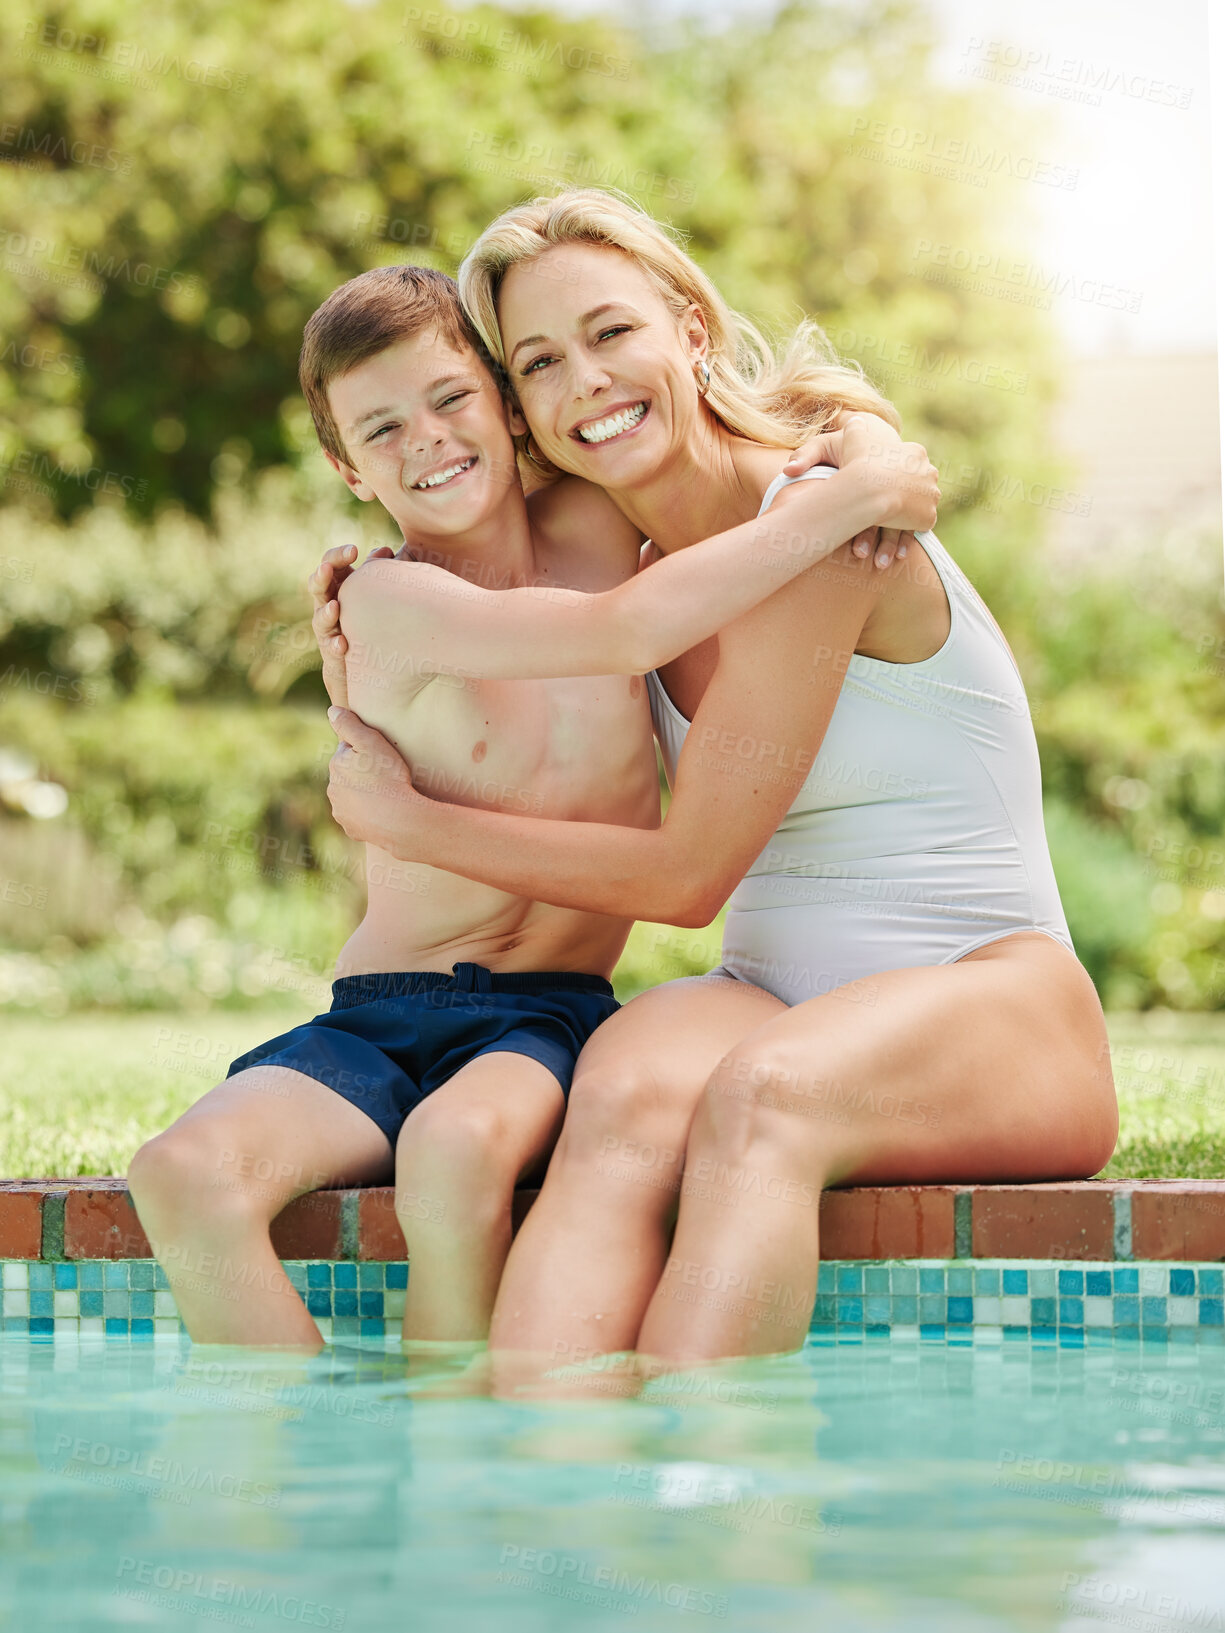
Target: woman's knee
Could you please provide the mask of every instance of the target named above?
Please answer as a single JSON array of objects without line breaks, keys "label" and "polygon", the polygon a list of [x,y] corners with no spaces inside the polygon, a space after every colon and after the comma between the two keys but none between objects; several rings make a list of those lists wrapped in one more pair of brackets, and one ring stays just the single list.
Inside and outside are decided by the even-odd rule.
[{"label": "woman's knee", "polygon": [[742,1154],[754,1144],[764,1140],[786,1142],[804,1134],[804,1111],[818,1104],[811,1091],[812,1077],[802,1077],[793,1049],[781,1041],[765,1038],[748,1040],[725,1055],[709,1079],[703,1094],[701,1124],[704,1133],[720,1146]]},{"label": "woman's knee", "polygon": [[554,1161],[584,1164],[674,1164],[680,1160],[696,1097],[659,1076],[646,1060],[627,1056],[577,1074],[572,1085],[564,1125]]}]

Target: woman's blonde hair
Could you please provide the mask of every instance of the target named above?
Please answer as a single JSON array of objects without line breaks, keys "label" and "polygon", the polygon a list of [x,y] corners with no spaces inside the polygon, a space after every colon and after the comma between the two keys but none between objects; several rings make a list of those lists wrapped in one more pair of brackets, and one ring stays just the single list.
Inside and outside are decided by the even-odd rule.
[{"label": "woman's blonde hair", "polygon": [[[535,199],[504,212],[478,238],[459,268],[458,280],[463,303],[489,351],[504,368],[506,361],[499,330],[497,303],[503,279],[511,266],[534,259],[556,244],[583,243],[615,248],[629,255],[652,280],[665,302],[678,317],[691,303],[702,310],[708,328],[710,380],[703,401],[732,433],[773,447],[794,448],[808,436],[828,429],[840,410],[875,413],[900,430],[898,411],[867,380],[858,364],[841,362],[819,325],[804,320],[783,348],[777,351],[748,319],[730,309],[710,280],[665,227],[625,196],[599,188],[581,188]],[[542,475],[556,474],[531,443],[519,453]]]}]

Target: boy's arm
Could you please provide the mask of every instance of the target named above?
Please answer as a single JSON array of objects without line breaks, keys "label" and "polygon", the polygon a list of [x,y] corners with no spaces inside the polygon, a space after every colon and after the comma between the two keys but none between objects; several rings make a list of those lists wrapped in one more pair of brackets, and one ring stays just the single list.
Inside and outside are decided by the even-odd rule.
[{"label": "boy's arm", "polygon": [[[616,588],[597,594],[544,586],[492,592],[429,564],[396,560],[368,563],[345,580],[339,593],[341,620],[351,648],[361,647],[364,661],[391,672],[393,654],[401,654],[403,672],[416,676],[444,671],[469,677],[524,678],[643,673],[658,667],[726,626],[869,525],[880,524],[925,529],[933,525],[937,490],[934,470],[917,444],[886,443],[871,427],[855,423],[845,432],[851,456],[823,481],[796,483],[781,492],[770,512],[657,562]],[[351,651],[348,661],[351,681],[358,653]]]}]

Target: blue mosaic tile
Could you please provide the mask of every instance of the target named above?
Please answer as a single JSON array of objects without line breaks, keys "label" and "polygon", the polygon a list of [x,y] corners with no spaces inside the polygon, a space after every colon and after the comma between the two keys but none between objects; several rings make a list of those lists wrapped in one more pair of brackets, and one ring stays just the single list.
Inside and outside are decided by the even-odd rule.
[{"label": "blue mosaic tile", "polygon": [[[811,1325],[834,1340],[854,1344],[897,1328],[918,1329],[924,1338],[964,1345],[979,1337],[974,1323],[992,1324],[976,1301],[1028,1296],[1029,1326],[1009,1322],[1003,1336],[1074,1347],[1103,1347],[1117,1342],[1185,1346],[1204,1342],[1225,1350],[1225,1276],[1218,1265],[1111,1265],[1088,1270],[1033,1261],[1023,1266],[977,1265],[960,1262],[893,1264],[836,1261],[823,1266]],[[26,1262],[27,1289],[7,1288],[11,1314],[0,1317],[0,1331],[50,1337],[55,1331],[55,1292],[88,1322],[101,1319],[107,1334],[129,1338],[149,1338],[154,1327],[154,1289],[163,1279],[152,1261],[82,1261],[75,1263]],[[315,1318],[330,1322],[333,1338],[382,1337],[387,1323],[385,1292],[407,1286],[408,1266],[402,1262],[294,1261],[284,1267]],[[1085,1299],[1111,1298],[1114,1326],[1085,1326]],[[1168,1297],[1195,1299],[1196,1321],[1170,1327]],[[59,1339],[76,1332],[76,1321],[61,1318]],[[1139,1293],[1140,1280],[1159,1291]]]},{"label": "blue mosaic tile", "polygon": [[169,1281],[163,1268],[159,1263],[154,1262],[154,1281],[153,1285],[155,1290],[169,1290]]},{"label": "blue mosaic tile", "polygon": [[836,1266],[834,1262],[828,1261],[823,1261],[819,1264],[818,1273],[818,1293],[836,1292]]}]

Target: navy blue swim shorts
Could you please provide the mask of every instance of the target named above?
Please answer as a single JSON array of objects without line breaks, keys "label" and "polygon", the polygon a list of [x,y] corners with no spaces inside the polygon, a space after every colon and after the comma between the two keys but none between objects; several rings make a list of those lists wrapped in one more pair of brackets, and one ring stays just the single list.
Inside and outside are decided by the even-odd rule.
[{"label": "navy blue swim shorts", "polygon": [[576,1058],[592,1031],[619,1008],[608,980],[576,972],[493,973],[476,963],[455,963],[452,976],[437,972],[372,973],[335,980],[331,1010],[252,1050],[232,1063],[226,1077],[260,1064],[290,1067],[324,1084],[366,1113],[394,1144],[407,1115],[432,1092],[478,1056],[502,1051],[525,1055],[544,1064],[568,1093]]}]

